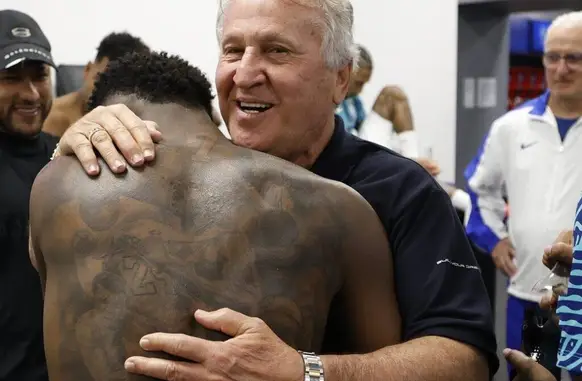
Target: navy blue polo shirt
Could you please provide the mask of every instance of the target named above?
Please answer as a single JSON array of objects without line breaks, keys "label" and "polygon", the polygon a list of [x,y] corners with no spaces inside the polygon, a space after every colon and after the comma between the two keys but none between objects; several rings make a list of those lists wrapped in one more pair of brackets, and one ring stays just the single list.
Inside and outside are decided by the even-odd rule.
[{"label": "navy blue polo shirt", "polygon": [[[341,121],[336,116],[336,126],[331,140],[311,169],[315,173],[323,177],[344,183],[357,191],[371,204],[385,227],[393,254],[397,297],[403,321],[403,337],[405,341],[424,336],[442,336],[471,345],[481,350],[488,357],[491,376],[498,370],[499,364],[490,302],[473,252],[462,225],[448,195],[426,171],[416,162],[378,145],[360,139],[346,132]],[[334,353],[340,353],[349,347],[341,338],[343,317],[332,308],[323,350]]]},{"label": "navy blue polo shirt", "polygon": [[43,300],[39,275],[30,262],[28,250],[28,226],[30,193],[35,178],[39,172],[49,161],[58,139],[42,132],[36,139],[26,140],[0,133],[0,381],[48,381],[43,341]]}]

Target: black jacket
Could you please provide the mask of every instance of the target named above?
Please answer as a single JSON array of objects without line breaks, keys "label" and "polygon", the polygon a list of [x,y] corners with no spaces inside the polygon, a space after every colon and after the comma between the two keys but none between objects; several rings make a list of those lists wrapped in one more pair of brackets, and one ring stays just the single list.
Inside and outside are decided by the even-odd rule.
[{"label": "black jacket", "polygon": [[43,342],[42,325],[43,302],[39,277],[29,260],[28,249],[28,223],[30,191],[34,180],[39,171],[48,163],[58,139],[42,132],[35,140],[25,140],[0,133],[0,381],[48,381]]}]

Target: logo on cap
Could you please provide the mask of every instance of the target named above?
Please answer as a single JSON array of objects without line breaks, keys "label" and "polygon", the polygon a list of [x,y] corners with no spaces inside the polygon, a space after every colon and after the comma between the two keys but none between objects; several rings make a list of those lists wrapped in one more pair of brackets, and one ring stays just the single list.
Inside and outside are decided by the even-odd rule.
[{"label": "logo on cap", "polygon": [[26,38],[31,36],[31,33],[29,29],[24,27],[16,27],[18,28],[13,28],[11,31],[13,36],[15,37]]}]

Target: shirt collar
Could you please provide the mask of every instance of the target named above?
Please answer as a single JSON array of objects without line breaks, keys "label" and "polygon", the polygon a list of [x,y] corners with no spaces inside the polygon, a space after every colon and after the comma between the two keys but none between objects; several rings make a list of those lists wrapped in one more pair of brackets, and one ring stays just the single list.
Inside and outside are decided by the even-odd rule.
[{"label": "shirt collar", "polygon": [[529,112],[530,116],[531,115],[542,117],[546,112],[548,105],[550,94],[549,90],[546,90],[542,95],[538,97],[533,99],[529,102],[525,102],[524,106],[532,106],[532,108]]}]

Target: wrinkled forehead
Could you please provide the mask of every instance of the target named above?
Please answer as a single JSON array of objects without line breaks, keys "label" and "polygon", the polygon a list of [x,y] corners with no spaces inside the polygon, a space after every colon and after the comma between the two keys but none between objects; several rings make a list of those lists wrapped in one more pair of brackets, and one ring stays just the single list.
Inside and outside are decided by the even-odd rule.
[{"label": "wrinkled forehead", "polygon": [[247,37],[252,36],[258,37],[263,36],[272,37],[278,35],[285,37],[307,38],[308,37],[321,39],[321,28],[323,20],[320,10],[314,6],[314,1],[298,0],[230,0],[222,11],[222,39],[243,36]]},{"label": "wrinkled forehead", "polygon": [[578,26],[562,26],[549,30],[546,38],[545,47],[545,51],[566,52],[573,52],[582,53],[582,25]]}]

